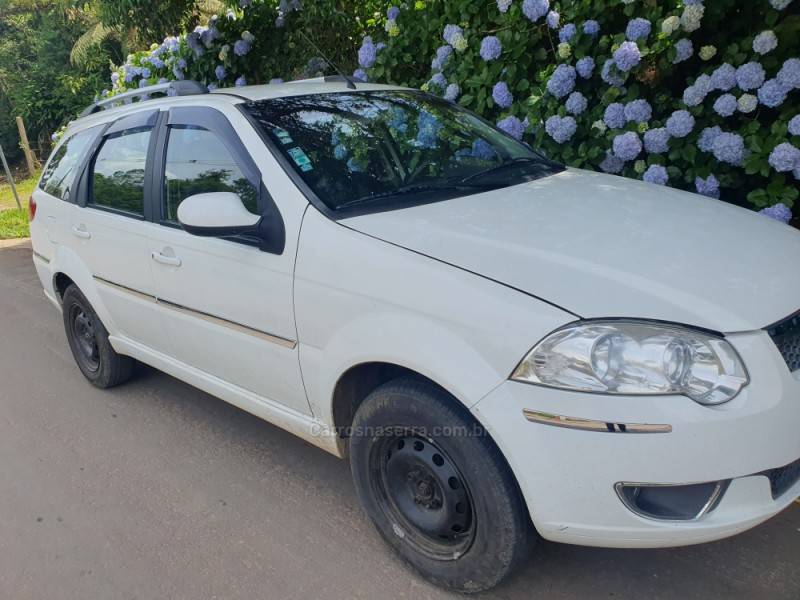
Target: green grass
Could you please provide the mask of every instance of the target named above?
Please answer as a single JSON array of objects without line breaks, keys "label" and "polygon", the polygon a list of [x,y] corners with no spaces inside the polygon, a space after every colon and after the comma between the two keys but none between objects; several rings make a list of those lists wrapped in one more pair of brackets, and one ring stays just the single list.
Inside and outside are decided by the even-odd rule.
[{"label": "green grass", "polygon": [[[39,172],[35,176],[23,180],[15,181],[17,190],[20,200],[24,205],[36,186],[39,176]],[[16,208],[16,204],[13,193],[9,184],[5,183],[0,183],[0,211],[12,208]],[[0,168],[0,173],[2,173],[2,168]]]}]

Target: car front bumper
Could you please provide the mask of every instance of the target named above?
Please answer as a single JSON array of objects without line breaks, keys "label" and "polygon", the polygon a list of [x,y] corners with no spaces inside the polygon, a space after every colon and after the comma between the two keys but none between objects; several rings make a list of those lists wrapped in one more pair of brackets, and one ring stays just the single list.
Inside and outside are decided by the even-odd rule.
[{"label": "car front bumper", "polygon": [[[734,400],[717,407],[704,407],[683,396],[610,396],[570,392],[509,381],[502,384],[471,409],[497,442],[516,476],[538,532],[548,540],[575,544],[610,547],[668,547],[712,541],[745,531],[777,514],[800,496],[800,480],[775,499],[765,471],[785,466],[800,459],[800,371],[792,374],[766,332],[728,335],[728,340],[737,348],[749,371],[751,382]],[[623,504],[614,486],[623,481],[659,485],[679,485],[724,481],[726,486],[720,500],[706,514],[691,520],[673,521],[641,516]],[[603,430],[532,422],[523,412],[577,418],[599,423],[671,426],[640,433],[614,426]]]}]

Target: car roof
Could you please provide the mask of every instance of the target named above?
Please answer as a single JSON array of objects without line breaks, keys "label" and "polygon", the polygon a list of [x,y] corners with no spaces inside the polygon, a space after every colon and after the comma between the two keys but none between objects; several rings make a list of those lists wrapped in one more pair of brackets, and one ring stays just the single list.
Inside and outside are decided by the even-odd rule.
[{"label": "car roof", "polygon": [[292,96],[346,92],[373,91],[408,89],[403,87],[380,84],[366,83],[354,81],[356,90],[348,89],[346,83],[342,81],[328,81],[322,78],[301,80],[275,84],[256,85],[233,88],[226,88],[213,91],[212,94],[234,94],[248,100],[260,100]]}]

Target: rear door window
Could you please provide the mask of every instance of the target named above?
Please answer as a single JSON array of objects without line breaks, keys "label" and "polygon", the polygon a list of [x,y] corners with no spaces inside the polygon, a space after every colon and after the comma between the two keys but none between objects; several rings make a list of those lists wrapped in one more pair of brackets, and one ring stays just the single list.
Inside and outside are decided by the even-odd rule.
[{"label": "rear door window", "polygon": [[78,172],[87,151],[98,132],[98,128],[92,128],[80,132],[72,136],[60,145],[47,164],[43,172],[39,187],[48,194],[63,200],[70,201]]},{"label": "rear door window", "polygon": [[105,139],[94,161],[91,176],[91,184],[90,205],[140,216],[144,216],[145,171],[152,128],[127,130],[111,135]]}]

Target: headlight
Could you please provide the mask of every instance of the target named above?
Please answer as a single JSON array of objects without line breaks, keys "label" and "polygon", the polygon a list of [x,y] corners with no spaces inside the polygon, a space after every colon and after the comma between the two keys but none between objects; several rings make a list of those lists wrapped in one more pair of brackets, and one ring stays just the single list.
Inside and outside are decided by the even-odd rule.
[{"label": "headlight", "polygon": [[514,380],[569,390],[610,394],[647,395],[681,394],[699,403],[709,405],[721,404],[734,398],[749,381],[746,370],[734,348],[723,338],[686,328],[640,322],[610,321],[596,321],[572,324],[552,333],[533,348],[512,374]]}]

